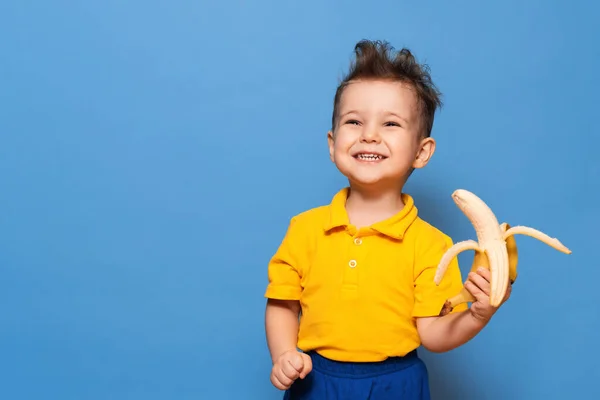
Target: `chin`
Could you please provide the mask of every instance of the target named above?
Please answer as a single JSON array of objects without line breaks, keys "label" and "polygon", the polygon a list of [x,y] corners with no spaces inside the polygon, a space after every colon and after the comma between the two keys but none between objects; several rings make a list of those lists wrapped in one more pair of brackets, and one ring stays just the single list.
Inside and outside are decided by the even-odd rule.
[{"label": "chin", "polygon": [[345,163],[337,163],[336,166],[339,171],[349,180],[350,184],[364,187],[373,186],[375,187],[384,185],[387,186],[391,186],[402,181],[401,174],[395,174],[385,173],[385,171],[377,170],[371,166],[367,166],[367,168],[356,168],[356,166],[352,166]]},{"label": "chin", "polygon": [[371,174],[358,174],[356,173],[352,174],[345,174],[351,185],[367,188],[372,187],[373,189],[392,188],[401,188],[403,180],[404,179],[400,176],[393,175],[395,176],[384,175],[378,174],[379,175]]},{"label": "chin", "polygon": [[351,186],[352,185],[366,188],[370,187],[377,188],[385,186],[390,186],[394,182],[399,182],[398,180],[394,180],[384,177],[367,177],[363,176],[349,175],[351,176],[346,176]]}]

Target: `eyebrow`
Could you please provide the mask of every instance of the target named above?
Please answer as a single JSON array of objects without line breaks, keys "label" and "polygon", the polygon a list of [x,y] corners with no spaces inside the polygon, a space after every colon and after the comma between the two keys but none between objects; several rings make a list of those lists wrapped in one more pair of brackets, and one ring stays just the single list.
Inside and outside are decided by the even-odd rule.
[{"label": "eyebrow", "polygon": [[[403,121],[404,123],[409,124],[409,121],[405,118],[404,118],[399,115],[395,113],[390,111],[387,111],[383,114],[386,115],[391,115]],[[351,110],[347,112],[339,116],[342,118],[350,114],[359,114],[361,113],[357,110]]]},{"label": "eyebrow", "polygon": [[351,110],[345,113],[340,115],[340,117],[344,117],[350,114],[358,114],[360,113],[356,110]]},{"label": "eyebrow", "polygon": [[389,111],[384,114],[386,115],[391,115],[396,117],[404,122],[404,123],[409,124],[409,121],[405,118],[404,118],[397,114],[393,112]]}]

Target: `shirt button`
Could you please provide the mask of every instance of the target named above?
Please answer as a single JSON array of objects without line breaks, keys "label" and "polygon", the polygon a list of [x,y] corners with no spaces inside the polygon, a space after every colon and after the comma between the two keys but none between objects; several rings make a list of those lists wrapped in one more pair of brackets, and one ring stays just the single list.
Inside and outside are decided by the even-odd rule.
[{"label": "shirt button", "polygon": [[349,264],[350,268],[355,268],[357,264],[355,260],[350,260]]},{"label": "shirt button", "polygon": [[361,245],[362,243],[362,239],[360,238],[356,238],[355,237],[354,242],[357,245]]}]

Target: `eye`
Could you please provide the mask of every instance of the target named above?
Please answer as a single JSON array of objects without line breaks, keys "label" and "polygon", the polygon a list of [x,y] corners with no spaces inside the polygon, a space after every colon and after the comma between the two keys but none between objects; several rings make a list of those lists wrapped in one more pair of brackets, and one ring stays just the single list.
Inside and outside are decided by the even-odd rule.
[{"label": "eye", "polygon": [[356,120],[351,119],[351,120],[346,121],[346,124],[358,124],[360,123]]},{"label": "eye", "polygon": [[386,122],[385,126],[390,126],[401,127],[401,125],[396,122],[392,121]]}]

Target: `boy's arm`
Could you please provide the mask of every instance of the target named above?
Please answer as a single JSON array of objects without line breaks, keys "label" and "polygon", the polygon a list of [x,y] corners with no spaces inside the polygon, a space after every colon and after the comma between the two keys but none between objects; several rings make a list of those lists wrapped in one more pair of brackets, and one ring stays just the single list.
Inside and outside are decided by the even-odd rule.
[{"label": "boy's arm", "polygon": [[282,300],[268,299],[265,314],[265,326],[267,342],[270,353],[273,363],[285,352],[291,350],[296,350],[299,321],[300,306],[298,301],[294,300]]},{"label": "boy's arm", "polygon": [[305,236],[294,217],[290,222],[284,238],[268,264],[268,274],[269,282],[265,294],[267,301],[265,313],[265,332],[271,357],[274,363],[286,350],[296,349],[299,324],[301,287],[300,267],[304,264]]},{"label": "boy's arm", "polygon": [[466,343],[478,334],[485,326],[487,322],[475,318],[469,310],[448,314],[441,317],[422,317],[417,319],[417,327],[423,347],[432,352],[440,353],[452,350]]},{"label": "boy's arm", "polygon": [[296,343],[298,334],[300,306],[298,300],[282,300],[268,299],[265,320],[267,341],[272,360],[273,366],[271,372],[271,382],[277,389],[284,390],[290,388],[294,381],[299,378],[303,380],[312,369],[312,361],[308,355],[298,351]]},{"label": "boy's arm", "polygon": [[268,269],[269,283],[264,296],[268,298],[265,314],[265,327],[267,342],[273,365],[271,372],[271,382],[277,388],[283,390],[288,389],[297,378],[303,379],[312,369],[312,362],[308,355],[298,351],[297,344],[301,306],[299,301],[302,292],[301,277],[302,266],[306,264],[305,257],[307,247],[306,242],[307,235],[297,223],[296,218],[292,218],[284,239],[269,263]]},{"label": "boy's arm", "polygon": [[[471,272],[464,286],[472,294],[475,299],[470,308],[464,311],[452,313],[439,317],[427,317],[417,318],[417,327],[423,347],[433,352],[446,352],[463,345],[477,335],[488,323],[499,307],[493,307],[489,305],[490,281],[490,271],[486,269],[478,269],[477,273]],[[511,292],[511,285],[509,284],[508,289],[502,304],[509,299]]]}]

